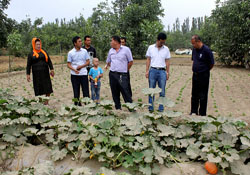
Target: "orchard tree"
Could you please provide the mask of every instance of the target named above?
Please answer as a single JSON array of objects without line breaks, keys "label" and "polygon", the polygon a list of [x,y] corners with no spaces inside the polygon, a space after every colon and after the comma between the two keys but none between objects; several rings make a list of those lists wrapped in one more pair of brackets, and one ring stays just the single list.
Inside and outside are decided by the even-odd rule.
[{"label": "orchard tree", "polygon": [[249,56],[250,48],[250,16],[249,12],[250,6],[250,0],[228,0],[224,2],[220,2],[220,0],[217,0],[217,5],[216,9],[212,13],[212,19],[216,26],[215,31],[212,31],[217,35],[213,36],[216,37],[214,42],[217,53],[218,51],[219,59],[221,62],[229,65],[234,62],[238,63],[242,65],[249,65],[250,61],[250,54]]},{"label": "orchard tree", "polygon": [[213,17],[207,17],[205,16],[203,25],[202,26],[199,32],[198,33],[201,37],[203,42],[207,45],[213,50],[216,50],[215,45],[215,40],[217,36],[215,35],[217,35],[215,31],[217,30],[217,25],[212,18]]},{"label": "orchard tree", "polygon": [[95,47],[97,51],[97,55],[101,60],[105,60],[107,56],[108,52],[110,48],[110,43],[112,35],[121,35],[118,25],[117,19],[108,3],[108,1],[104,1],[104,2],[99,3],[97,7],[93,9],[94,11],[92,15],[88,20],[89,26],[90,24],[88,32],[86,30],[86,34],[92,36],[92,43]]},{"label": "orchard tree", "polygon": [[[132,36],[133,40],[130,45],[134,55],[137,57],[144,58],[147,46],[153,43],[148,43],[154,41],[155,41],[157,36],[154,36],[150,42],[148,39],[144,40],[152,33],[148,30],[141,30],[143,26],[148,24],[152,24],[157,28],[152,32],[155,33],[155,31],[159,32],[163,27],[159,18],[159,17],[163,16],[163,11],[160,0],[124,0],[126,1],[120,0],[116,0],[113,2],[114,6],[114,12],[119,25],[118,26],[123,36],[127,36],[128,35]],[[147,31],[148,33],[144,33]]]},{"label": "orchard tree", "polygon": [[9,32],[8,28],[9,26],[8,19],[5,13],[4,12],[5,8],[6,10],[10,2],[10,0],[1,0],[0,3],[0,27],[1,25],[0,30],[0,48],[6,46],[6,44],[7,36]]},{"label": "orchard tree", "polygon": [[7,40],[7,44],[10,56],[11,55],[13,55],[17,57],[23,56],[22,53],[23,55],[23,50],[22,39],[21,41],[22,37],[21,34],[20,34],[16,31],[14,31],[14,32],[8,35]]}]

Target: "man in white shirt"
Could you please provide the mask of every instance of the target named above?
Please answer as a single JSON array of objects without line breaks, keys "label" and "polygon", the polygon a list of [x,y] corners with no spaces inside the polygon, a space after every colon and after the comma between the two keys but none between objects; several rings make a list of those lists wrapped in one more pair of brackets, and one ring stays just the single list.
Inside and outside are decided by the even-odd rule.
[{"label": "man in white shirt", "polygon": [[80,86],[82,87],[83,97],[89,97],[89,88],[87,71],[86,67],[88,66],[90,61],[88,60],[90,59],[87,50],[82,48],[82,42],[80,37],[78,36],[77,36],[72,39],[72,40],[74,47],[68,54],[67,65],[70,70],[71,74],[71,79],[73,90],[75,100],[76,99],[78,99],[78,102],[75,102],[75,105],[77,105],[81,106],[81,103],[79,102],[80,92]]},{"label": "man in white shirt", "polygon": [[[170,63],[170,59],[171,57],[169,49],[165,44],[167,37],[165,33],[159,33],[157,39],[156,44],[150,45],[148,48],[146,55],[147,59],[146,64],[146,76],[149,80],[149,88],[155,88],[157,83],[158,83],[158,87],[162,89],[162,92],[160,93],[160,97],[165,97],[165,92],[166,82],[169,78]],[[148,107],[150,112],[154,111],[154,109],[152,103],[155,97],[149,96],[149,103],[152,105]],[[164,107],[163,105],[159,105],[158,111],[162,112],[164,111]]]}]

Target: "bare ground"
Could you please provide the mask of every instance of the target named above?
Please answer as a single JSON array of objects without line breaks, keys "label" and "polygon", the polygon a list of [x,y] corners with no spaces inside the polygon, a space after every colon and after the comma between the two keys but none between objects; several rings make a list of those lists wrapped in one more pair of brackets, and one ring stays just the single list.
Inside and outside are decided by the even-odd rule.
[{"label": "bare ground", "polygon": [[[218,116],[219,115],[233,117],[238,117],[250,123],[250,71],[240,68],[228,68],[220,66],[215,66],[211,73],[208,106],[208,115]],[[190,105],[192,81],[192,71],[190,58],[171,58],[170,78],[167,82],[166,89],[166,96],[176,102],[176,106],[172,109],[188,114],[190,111]],[[59,108],[63,104],[71,104],[72,102],[73,94],[69,69],[64,65],[57,65],[55,68],[55,76],[52,82],[54,92],[49,104],[53,107]],[[28,98],[34,97],[34,92],[32,87],[32,83],[28,83],[26,80],[25,71],[19,71],[17,72],[0,74],[0,88],[9,88],[13,90],[15,95],[21,95]],[[133,100],[136,101],[141,98],[145,104],[149,99],[140,91],[144,88],[148,87],[148,81],[145,77],[145,60],[136,60],[131,70],[131,83],[133,94]],[[112,100],[108,77],[108,71],[104,71],[104,77],[102,78],[101,95],[101,100],[106,99]],[[104,63],[101,63],[100,67],[104,68]]]}]

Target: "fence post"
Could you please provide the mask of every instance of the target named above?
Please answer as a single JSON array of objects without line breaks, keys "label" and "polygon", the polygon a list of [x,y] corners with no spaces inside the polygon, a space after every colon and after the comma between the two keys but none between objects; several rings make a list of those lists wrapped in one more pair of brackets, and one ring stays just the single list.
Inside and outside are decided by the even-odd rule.
[{"label": "fence post", "polygon": [[9,63],[8,76],[8,87],[10,87],[10,79],[11,65],[11,57],[9,52],[8,50],[9,58]]},{"label": "fence post", "polygon": [[60,42],[60,51],[61,63],[62,67],[61,65],[61,70],[63,73],[63,67],[64,61],[62,57],[62,53],[61,44]]}]

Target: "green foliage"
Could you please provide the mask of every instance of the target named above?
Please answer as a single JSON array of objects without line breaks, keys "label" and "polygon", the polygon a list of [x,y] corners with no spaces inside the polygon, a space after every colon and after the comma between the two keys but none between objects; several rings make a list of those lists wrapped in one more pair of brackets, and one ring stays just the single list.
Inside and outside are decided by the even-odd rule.
[{"label": "green foliage", "polygon": [[211,17],[205,17],[205,21],[203,26],[202,26],[200,31],[197,33],[199,33],[201,37],[203,42],[207,45],[213,50],[215,50],[216,49],[214,45],[215,43],[215,39],[217,34],[215,32],[216,28],[216,24],[212,19]]},{"label": "green foliage", "polygon": [[[118,27],[124,37],[128,34],[132,36],[133,39],[130,45],[133,53],[136,57],[143,58],[145,57],[145,53],[148,46],[149,45],[156,41],[157,34],[164,28],[160,21],[159,17],[163,15],[163,11],[160,0],[129,0],[125,1],[117,0],[114,3],[114,10],[116,18],[118,21]],[[148,29],[154,27],[154,29],[150,30]],[[147,29],[145,26],[149,27]]]},{"label": "green foliage", "polygon": [[93,40],[93,42],[92,42],[95,47],[96,48],[99,59],[104,60],[106,60],[107,55],[110,48],[110,43],[112,35],[116,35],[120,36],[121,34],[119,30],[117,20],[114,15],[114,14],[111,9],[113,8],[108,6],[108,1],[104,2],[101,2],[95,9],[94,7],[94,11],[92,15],[88,20],[89,24],[89,30],[88,35],[92,36]]},{"label": "green foliage", "polygon": [[214,46],[219,56],[219,61],[225,64],[229,65],[234,62],[239,64],[244,65],[244,64],[249,66],[250,62],[249,51],[250,53],[250,39],[249,41],[250,35],[249,29],[250,27],[249,13],[250,5],[250,1],[246,0],[228,0],[224,2],[217,1],[217,8],[213,11],[211,18],[212,18],[212,23],[216,24],[215,30],[213,31],[216,35],[214,37]]},{"label": "green foliage", "polygon": [[[206,16],[204,22],[203,17],[199,17],[195,18],[192,18],[192,22],[190,27],[190,22],[189,18],[186,18],[181,26],[180,22],[178,17],[176,20],[176,21],[173,25],[172,29],[171,30],[169,25],[167,31],[168,37],[166,42],[171,51],[175,51],[176,49],[187,48],[191,48],[192,46],[190,42],[192,35],[196,34],[200,34],[201,30],[203,27],[206,21]],[[205,42],[205,44],[209,44]]]},{"label": "green foliage", "polygon": [[7,44],[7,37],[10,32],[11,34],[11,32],[15,27],[17,23],[16,21],[9,18],[7,18],[6,14],[4,12],[5,8],[6,10],[10,2],[10,0],[1,0],[0,3],[0,27],[1,25],[0,30],[0,48],[5,47]]},{"label": "green foliage", "polygon": [[[154,43],[155,43],[156,39],[158,34],[163,31],[163,24],[159,21],[155,21],[143,20],[139,27],[140,29],[140,31],[144,37],[142,42],[141,49],[144,53],[141,53],[145,55],[146,49],[147,51],[148,46]],[[133,43],[136,44],[138,43]]]},{"label": "green foliage", "polygon": [[[96,48],[98,59],[105,60],[110,47],[111,36],[115,35],[122,36],[126,36],[129,46],[132,50],[133,54],[136,58],[144,58],[147,47],[154,42],[155,42],[157,34],[163,30],[163,26],[158,16],[163,16],[163,9],[161,8],[161,4],[159,0],[140,0],[124,1],[116,0],[110,7],[108,1],[101,2],[94,10],[92,16],[85,20],[82,14],[78,17],[74,18],[69,21],[65,21],[65,19],[56,19],[55,22],[51,22],[43,24],[43,18],[38,18],[32,23],[30,18],[25,19],[15,28],[13,27],[10,29],[17,29],[22,36],[21,40],[23,45],[22,54],[27,55],[31,50],[31,41],[33,37],[38,37],[42,39],[43,48],[51,54],[57,54],[61,52],[66,53],[73,47],[72,42],[72,38],[77,35],[82,38],[86,35],[92,36],[92,45]],[[7,37],[9,33],[5,32],[5,37]]]},{"label": "green foliage", "polygon": [[191,48],[190,37],[191,39],[192,33],[190,32],[184,34],[180,31],[175,31],[177,32],[168,32],[168,37],[166,42],[168,47],[169,47],[170,50],[175,51],[176,49],[185,48]]},{"label": "green foliage", "polygon": [[[125,104],[129,109],[133,109],[133,113],[123,112],[115,112],[109,109],[113,103],[109,101],[103,101],[100,105],[96,105],[91,99],[85,98],[80,101],[86,105],[82,107],[72,105],[68,106],[62,106],[60,110],[56,111],[45,106],[39,103],[41,97],[36,100],[28,100],[21,97],[12,96],[9,91],[4,90],[0,90],[0,134],[1,152],[9,147],[1,145],[21,145],[31,141],[29,140],[30,136],[34,136],[51,149],[51,158],[53,161],[62,160],[68,154],[72,155],[74,160],[79,160],[96,159],[101,162],[110,169],[114,169],[121,166],[140,173],[149,175],[154,174],[159,174],[159,164],[166,165],[173,163],[195,160],[196,161],[209,161],[217,163],[223,171],[230,170],[241,173],[250,169],[243,164],[249,154],[250,144],[250,133],[246,123],[237,119],[222,117],[215,118],[211,117],[183,116],[180,112],[168,111],[161,113],[151,113],[145,112],[144,106],[140,103]],[[175,104],[168,99],[159,99],[157,103],[171,107]],[[160,92],[156,89],[144,89],[145,94],[149,94],[154,95]],[[235,161],[239,167],[243,168],[242,172],[233,168]],[[111,171],[109,170],[101,169],[100,174]]]},{"label": "green foliage", "polygon": [[[0,47],[6,47],[8,34],[11,39],[13,34],[17,34],[21,34],[21,43],[19,35],[15,46],[10,47],[11,51],[16,55],[27,55],[31,50],[31,41],[33,37],[40,37],[43,43],[43,48],[51,54],[66,53],[73,47],[71,40],[74,36],[78,35],[83,38],[86,34],[92,36],[92,45],[96,47],[98,59],[105,60],[110,46],[111,35],[127,36],[128,45],[131,49],[135,58],[144,58],[147,46],[155,42],[157,34],[162,31],[164,27],[159,17],[163,16],[163,11],[160,0],[115,0],[110,7],[107,0],[98,4],[90,18],[84,19],[83,15],[67,21],[64,19],[56,19],[55,22],[51,22],[43,24],[43,18],[38,18],[32,23],[30,17],[18,24],[15,20],[7,18],[3,11],[9,5],[9,0],[1,1],[0,16]],[[201,17],[189,19],[187,17],[181,25],[178,17],[171,30],[168,25],[167,35],[168,33],[167,45],[172,51],[182,48],[191,48],[190,39],[193,34],[199,34],[205,44],[218,53],[220,62],[229,65],[233,63],[244,65],[250,67],[249,31],[250,25],[249,14],[250,2],[247,0],[229,0],[225,1],[217,1],[217,6],[210,17]],[[22,50],[18,49],[22,44]],[[16,30],[19,32],[14,32]]]},{"label": "green foliage", "polygon": [[12,32],[14,33],[9,34],[8,38],[7,39],[7,44],[9,52],[9,54],[13,55],[17,57],[18,57],[22,56],[23,52],[23,45],[21,40],[22,38],[21,34],[20,34],[16,31]]}]

